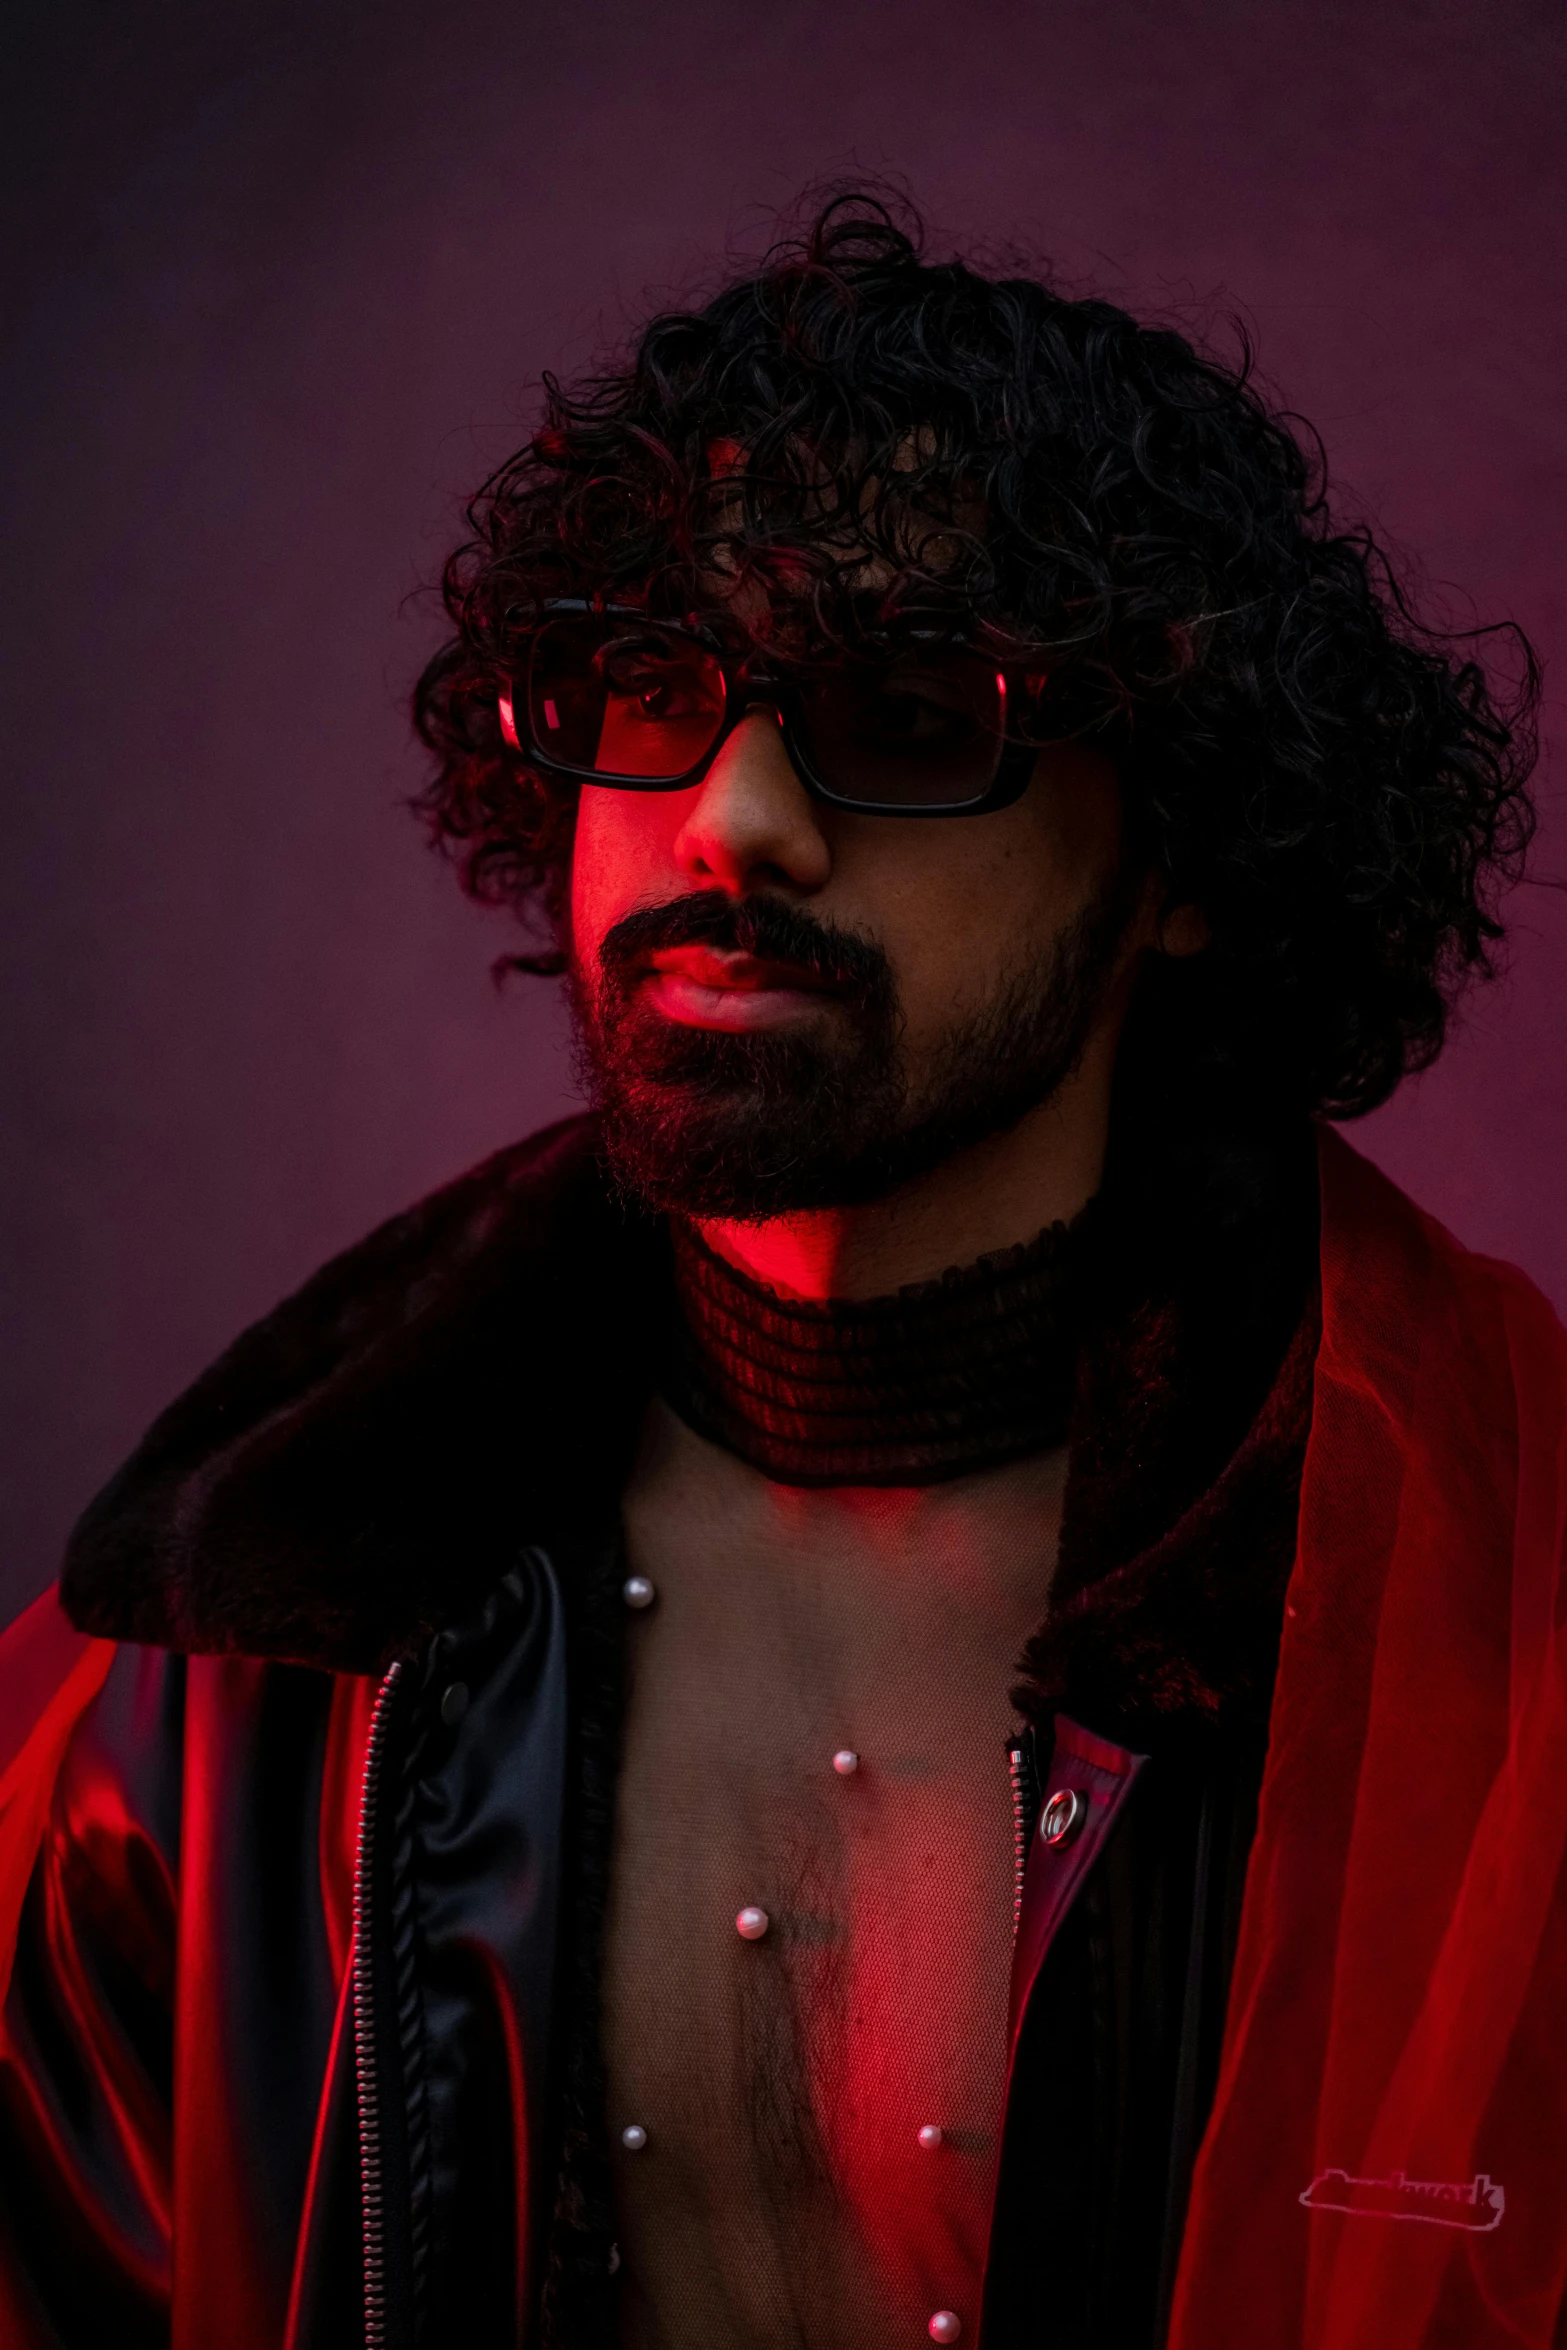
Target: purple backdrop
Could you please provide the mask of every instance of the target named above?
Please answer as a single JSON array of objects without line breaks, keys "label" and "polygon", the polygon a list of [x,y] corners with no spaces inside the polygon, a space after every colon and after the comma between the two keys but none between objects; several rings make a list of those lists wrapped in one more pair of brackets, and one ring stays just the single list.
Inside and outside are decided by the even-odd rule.
[{"label": "purple backdrop", "polygon": [[[47,1579],[68,1520],[153,1413],[243,1323],[378,1218],[570,1101],[570,1066],[550,991],[489,984],[502,929],[464,908],[400,805],[417,778],[400,704],[435,622],[414,592],[449,543],[457,497],[521,434],[528,380],[622,334],[649,289],[683,291],[809,176],[860,166],[901,172],[944,236],[1015,242],[1126,301],[1202,324],[1244,310],[1271,380],[1320,426],[1350,497],[1416,557],[1434,592],[1523,620],[1549,660],[1562,629],[1563,21],[1547,0],[1032,0],[796,0],[586,4],[329,0],[205,9],[187,0],[24,0],[9,13],[4,234],[8,371],[0,438],[7,516],[4,627],[7,1377],[0,1601],[8,1609]],[[1512,978],[1476,1008],[1442,1066],[1355,1137],[1470,1241],[1518,1260],[1567,1303],[1560,1060],[1567,904],[1542,886],[1516,898]],[[1537,870],[1567,874],[1560,828],[1547,823]]]}]

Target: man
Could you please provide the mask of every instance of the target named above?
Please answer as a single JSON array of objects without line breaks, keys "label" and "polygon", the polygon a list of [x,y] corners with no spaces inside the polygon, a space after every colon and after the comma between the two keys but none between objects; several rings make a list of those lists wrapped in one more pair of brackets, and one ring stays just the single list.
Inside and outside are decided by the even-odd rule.
[{"label": "man", "polygon": [[418,690],[433,819],[474,889],[545,924],[529,967],[569,969],[595,1112],[501,1155],[334,1263],[199,1381],[85,1517],[54,1603],[12,1635],[14,1685],[32,1675],[4,1816],[17,1950],[3,2022],[4,2323],[7,2342],[881,2349],[925,2339],[1022,2345],[1551,2343],[1562,2296],[1564,1695],[1558,1622],[1567,1340],[1522,1278],[1469,1258],[1315,1121],[1369,1109],[1440,1048],[1448,1000],[1499,935],[1492,902],[1527,843],[1528,706],[1411,622],[1369,538],[1334,531],[1309,462],[1240,376],[1102,304],[938,266],[869,201],[830,205],[804,238],[550,407],[540,435],[482,493],[446,584],[455,633]]}]

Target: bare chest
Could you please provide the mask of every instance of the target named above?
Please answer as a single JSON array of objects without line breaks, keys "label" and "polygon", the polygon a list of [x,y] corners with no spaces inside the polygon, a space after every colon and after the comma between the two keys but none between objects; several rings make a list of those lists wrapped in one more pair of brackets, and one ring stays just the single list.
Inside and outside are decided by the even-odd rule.
[{"label": "bare chest", "polygon": [[702,2350],[921,2343],[932,2312],[952,2309],[975,2332],[1003,2092],[1013,1902],[1007,1684],[1019,1647],[1042,1612],[1054,1550],[1059,1473],[1040,1463],[993,1490],[818,1497],[783,1493],[682,1430],[665,1431],[666,1451],[627,1501],[629,1564],[656,1583],[659,1598],[633,1627],[633,1681],[618,1815],[606,1975],[606,2040],[630,2345]]}]

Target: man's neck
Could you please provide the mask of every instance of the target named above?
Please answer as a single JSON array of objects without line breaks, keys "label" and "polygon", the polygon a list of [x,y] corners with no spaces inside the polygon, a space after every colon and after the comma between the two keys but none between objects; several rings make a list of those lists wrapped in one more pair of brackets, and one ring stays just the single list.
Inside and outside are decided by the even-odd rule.
[{"label": "man's neck", "polygon": [[1112,1055],[1091,1045],[1079,1067],[1055,1095],[1011,1128],[971,1147],[884,1198],[852,1207],[813,1210],[753,1223],[715,1218],[699,1226],[713,1252],[788,1298],[853,1300],[892,1294],[907,1284],[936,1278],[947,1269],[1032,1239],[1049,1225],[1074,1218],[1100,1186],[1108,1124]]}]

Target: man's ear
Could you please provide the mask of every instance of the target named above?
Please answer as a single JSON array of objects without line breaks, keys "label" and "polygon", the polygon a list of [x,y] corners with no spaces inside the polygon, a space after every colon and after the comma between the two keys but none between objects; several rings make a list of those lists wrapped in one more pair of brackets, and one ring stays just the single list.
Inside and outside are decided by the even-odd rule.
[{"label": "man's ear", "polygon": [[1212,940],[1206,916],[1197,905],[1188,901],[1162,907],[1158,920],[1157,945],[1159,951],[1175,959],[1189,958],[1204,950]]}]

